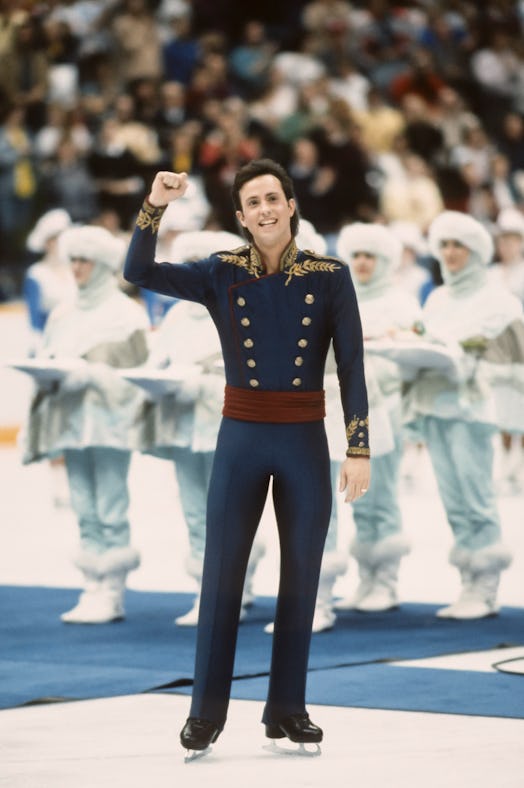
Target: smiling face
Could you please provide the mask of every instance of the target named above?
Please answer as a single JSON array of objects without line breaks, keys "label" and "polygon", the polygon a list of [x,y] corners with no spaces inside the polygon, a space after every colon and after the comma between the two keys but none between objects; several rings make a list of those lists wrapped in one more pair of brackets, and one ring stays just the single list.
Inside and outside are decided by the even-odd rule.
[{"label": "smiling face", "polygon": [[440,244],[440,250],[443,262],[447,269],[451,273],[456,273],[462,270],[466,265],[470,256],[470,250],[458,241],[453,239],[443,239]]},{"label": "smiling face", "polygon": [[280,248],[284,249],[291,241],[292,235],[290,221],[295,212],[295,203],[294,199],[287,200],[281,182],[275,175],[265,174],[254,178],[243,185],[239,192],[240,202],[242,209],[236,211],[236,216],[241,225],[248,230],[251,234],[257,247],[262,250]]},{"label": "smiling face", "polygon": [[353,253],[351,260],[351,269],[355,277],[360,284],[367,284],[371,279],[376,267],[376,257],[368,252],[356,251],[358,252]]}]

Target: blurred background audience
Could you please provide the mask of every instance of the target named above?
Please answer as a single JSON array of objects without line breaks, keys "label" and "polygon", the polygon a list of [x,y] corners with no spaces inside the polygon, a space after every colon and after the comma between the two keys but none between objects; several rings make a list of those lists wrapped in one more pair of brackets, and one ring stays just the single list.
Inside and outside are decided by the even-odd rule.
[{"label": "blurred background audience", "polygon": [[233,0],[42,0],[2,0],[0,22],[0,300],[19,298],[32,256],[26,240],[40,218],[52,209],[66,209],[73,222],[110,223],[114,233],[126,236],[157,168],[188,171],[206,202],[208,211],[177,226],[177,231],[207,229],[235,231],[228,193],[235,170],[251,158],[271,155],[288,168],[295,181],[301,215],[312,222],[333,254],[341,227],[352,222],[379,222],[410,230],[409,254],[417,256],[417,268],[410,267],[410,290],[430,279],[431,259],[420,253],[428,225],[442,209],[467,211],[495,233],[500,212],[510,209],[524,216],[524,1],[512,0],[481,4],[465,0],[351,0],[299,0],[240,3]]}]

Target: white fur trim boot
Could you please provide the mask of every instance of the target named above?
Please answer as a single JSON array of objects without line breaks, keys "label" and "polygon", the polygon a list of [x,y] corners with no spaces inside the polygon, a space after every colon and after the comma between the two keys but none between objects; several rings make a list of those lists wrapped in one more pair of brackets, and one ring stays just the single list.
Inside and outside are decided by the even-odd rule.
[{"label": "white fur trim boot", "polygon": [[392,609],[398,605],[397,588],[399,566],[401,558],[409,552],[409,544],[403,535],[396,534],[375,542],[363,542],[356,540],[352,543],[350,551],[358,563],[360,582],[353,596],[339,601],[335,604],[335,609],[340,610],[355,609],[364,612],[378,612]]},{"label": "white fur trim boot", "polygon": [[139,565],[139,553],[131,547],[114,548],[100,554],[84,550],[77,556],[75,563],[82,572],[84,577],[84,588],[75,607],[61,615],[61,620],[66,623],[83,624],[93,624],[108,623],[124,618],[123,600],[127,573]]},{"label": "white fur trim boot", "polygon": [[450,618],[463,620],[484,618],[495,614],[499,611],[496,601],[501,571],[507,568],[511,562],[511,553],[501,542],[475,551],[458,548],[453,548],[450,555],[450,562],[458,568],[461,574],[462,586],[461,594],[456,602],[451,605],[437,611],[436,615],[441,618]]},{"label": "white fur trim boot", "polygon": [[125,617],[124,598],[128,573],[138,567],[140,563],[139,553],[133,548],[127,546],[110,549],[101,555],[101,571],[102,575],[98,594],[99,598],[98,621],[91,623],[109,623],[113,621],[121,620]]},{"label": "white fur trim boot", "polygon": [[202,579],[203,565],[203,558],[191,555],[186,559],[186,570],[191,577],[196,581],[198,590],[192,607],[188,612],[176,618],[174,623],[178,626],[192,627],[196,627],[198,623],[200,600],[200,591]]},{"label": "white fur trim boot", "polygon": [[402,557],[408,553],[410,548],[406,539],[400,533],[385,538],[373,544],[369,556],[372,577],[371,588],[359,601],[355,606],[357,610],[364,612],[378,612],[390,610],[398,606],[398,596],[397,592],[399,567]]},{"label": "white fur trim boot", "polygon": [[80,595],[77,604],[71,609],[61,614],[60,618],[65,623],[80,623],[78,624],[90,623],[93,615],[97,608],[99,587],[100,587],[99,559],[99,555],[91,551],[83,550],[74,558],[74,563],[81,570],[83,577],[83,590]]},{"label": "white fur trim boot", "polygon": [[336,581],[340,575],[344,574],[347,569],[348,562],[345,556],[336,552],[329,552],[324,554],[322,562],[312,629],[313,634],[332,629],[336,620],[336,614],[334,610],[333,589]]},{"label": "white fur trim boot", "polygon": [[351,544],[350,553],[357,561],[360,581],[354,594],[353,595],[336,601],[334,605],[334,610],[347,610],[356,609],[362,600],[372,590],[373,580],[373,569],[371,561],[371,551],[374,543],[360,542],[356,540]]}]

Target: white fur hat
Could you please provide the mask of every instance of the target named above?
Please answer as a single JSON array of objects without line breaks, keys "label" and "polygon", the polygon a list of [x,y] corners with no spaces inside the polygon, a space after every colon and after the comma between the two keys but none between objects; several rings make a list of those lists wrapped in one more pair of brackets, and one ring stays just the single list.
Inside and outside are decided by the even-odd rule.
[{"label": "white fur hat", "polygon": [[443,240],[456,240],[476,255],[481,263],[487,265],[491,260],[494,249],[493,241],[490,234],[481,223],[469,215],[458,211],[445,211],[435,218],[428,229],[428,243],[431,255],[441,262],[441,254],[440,245]]},{"label": "white fur hat", "polygon": [[184,232],[179,234],[174,240],[171,246],[170,255],[171,260],[177,263],[204,259],[218,251],[228,251],[245,245],[247,241],[239,236],[225,231],[203,231]]},{"label": "white fur hat", "polygon": [[318,233],[311,222],[301,217],[299,223],[298,233],[295,240],[298,248],[311,251],[321,255],[325,254],[327,249],[327,243],[323,236]]},{"label": "white fur hat", "polygon": [[524,216],[522,212],[516,208],[505,208],[499,214],[496,223],[496,231],[497,235],[507,233],[518,234],[524,238]]},{"label": "white fur hat", "polygon": [[61,208],[57,208],[49,211],[42,215],[27,238],[27,247],[31,252],[38,253],[44,252],[46,244],[49,240],[59,235],[73,223],[67,211]]},{"label": "white fur hat", "polygon": [[339,234],[337,242],[337,255],[343,260],[349,263],[356,252],[364,252],[383,259],[389,265],[395,268],[400,264],[402,249],[402,244],[392,231],[383,225],[378,224],[355,223],[343,227]]},{"label": "white fur hat", "polygon": [[115,236],[105,228],[98,226],[85,225],[80,227],[73,227],[67,230],[59,238],[60,253],[68,260],[73,256],[80,257],[105,266],[115,272],[119,270],[123,261],[126,249],[126,244],[122,239]]}]

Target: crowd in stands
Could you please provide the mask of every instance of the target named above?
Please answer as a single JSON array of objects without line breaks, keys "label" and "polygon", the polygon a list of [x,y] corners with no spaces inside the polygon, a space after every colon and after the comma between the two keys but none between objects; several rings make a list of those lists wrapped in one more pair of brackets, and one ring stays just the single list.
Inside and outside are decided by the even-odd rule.
[{"label": "crowd in stands", "polygon": [[293,176],[300,212],[324,236],[332,253],[340,228],[353,221],[394,223],[424,236],[431,221],[445,208],[467,212],[491,229],[504,208],[524,209],[524,1],[516,0],[481,3],[466,0],[302,0],[237,2],[228,0],[0,0],[0,289],[3,300],[18,296],[28,263],[27,237],[37,220],[53,207],[66,209],[74,223],[99,223],[115,232],[128,233],[157,169],[187,171],[200,185],[210,208],[200,225],[177,229],[219,229],[237,233],[229,193],[234,171],[254,157],[271,156],[283,164]]}]

